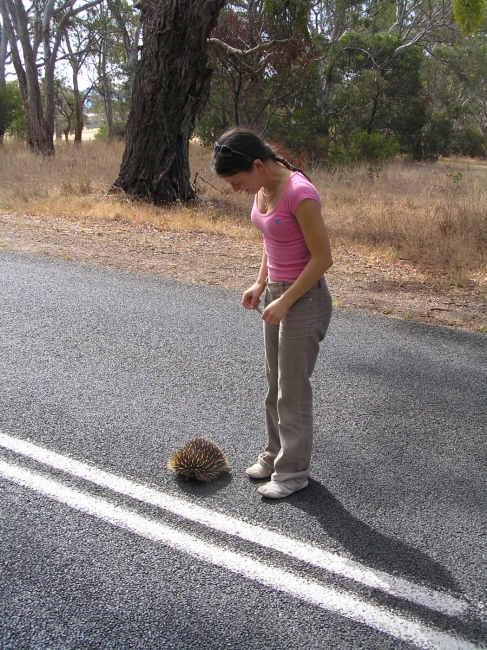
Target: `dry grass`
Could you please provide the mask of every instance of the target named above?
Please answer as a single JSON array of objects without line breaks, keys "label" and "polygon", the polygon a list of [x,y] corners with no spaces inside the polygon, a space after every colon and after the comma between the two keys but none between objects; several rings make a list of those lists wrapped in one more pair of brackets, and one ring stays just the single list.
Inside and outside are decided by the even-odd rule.
[{"label": "dry grass", "polygon": [[[411,164],[396,162],[386,165],[382,169],[366,167],[331,173],[318,169],[308,170],[323,198],[323,212],[334,247],[349,248],[366,257],[377,255],[394,260],[407,260],[423,273],[443,279],[460,286],[487,282],[487,164],[477,161],[445,160],[437,164]],[[200,197],[196,205],[159,208],[120,196],[107,195],[118,172],[123,149],[121,142],[108,146],[104,142],[90,141],[79,147],[64,143],[58,145],[56,155],[51,159],[32,156],[23,145],[7,142],[0,150],[0,213],[35,215],[41,218],[60,217],[85,223],[93,219],[134,224],[148,224],[158,229],[195,230],[202,232],[217,232],[253,240],[259,236],[250,225],[248,216],[251,200],[248,196],[233,195],[210,169],[210,152],[193,143],[191,151],[192,171]]]},{"label": "dry grass", "polygon": [[[33,156],[21,143],[7,142],[0,150],[0,212],[4,214],[29,214],[43,218],[64,217],[84,223],[98,219],[134,224],[146,224],[162,229],[216,231],[237,236],[257,237],[248,220],[249,200],[242,204],[235,196],[230,201],[222,182],[215,178],[210,169],[208,154],[197,145],[192,146],[193,156],[192,174],[198,173],[196,182],[200,190],[201,200],[194,206],[175,205],[169,208],[160,208],[144,202],[133,200],[121,194],[109,194],[110,189],[118,174],[123,150],[123,143],[115,143],[109,146],[105,142],[89,141],[77,147],[72,143],[61,142],[56,148],[56,155],[49,159]],[[220,191],[213,188],[201,179],[208,179],[210,183],[220,185]]]},{"label": "dry grass", "polygon": [[393,259],[408,260],[426,273],[441,274],[461,286],[467,282],[486,280],[487,273],[487,164],[470,165],[468,161],[444,161],[440,164],[409,164],[402,162],[391,163],[380,170],[360,169],[332,174],[316,174],[317,184],[324,201],[324,216],[335,243],[358,247],[364,255],[376,251]]}]

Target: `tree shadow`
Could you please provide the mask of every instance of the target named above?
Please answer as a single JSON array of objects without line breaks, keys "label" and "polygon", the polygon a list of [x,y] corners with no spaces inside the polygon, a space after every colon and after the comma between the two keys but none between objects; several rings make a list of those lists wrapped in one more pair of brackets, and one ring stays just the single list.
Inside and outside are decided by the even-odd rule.
[{"label": "tree shadow", "polygon": [[459,588],[451,573],[440,564],[421,551],[406,543],[377,531],[351,514],[329,490],[315,480],[310,478],[308,488],[291,496],[290,503],[295,507],[314,517],[320,524],[327,536],[336,540],[355,559],[370,567],[406,578],[411,578],[435,588],[439,587],[459,592]]}]

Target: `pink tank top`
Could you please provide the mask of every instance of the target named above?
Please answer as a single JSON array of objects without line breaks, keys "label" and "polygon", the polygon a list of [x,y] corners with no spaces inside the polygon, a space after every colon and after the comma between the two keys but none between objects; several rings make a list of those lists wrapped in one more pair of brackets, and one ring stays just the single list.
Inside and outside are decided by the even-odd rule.
[{"label": "pink tank top", "polygon": [[251,219],[256,228],[262,232],[264,237],[264,245],[267,256],[269,277],[274,281],[294,282],[298,277],[310,259],[311,255],[298,222],[295,216],[295,212],[299,204],[305,199],[313,199],[317,201],[321,210],[321,200],[316,189],[310,181],[299,172],[294,172],[290,177],[287,182],[282,195],[276,206],[267,213],[263,214],[258,209],[257,194],[255,198],[251,214]]}]

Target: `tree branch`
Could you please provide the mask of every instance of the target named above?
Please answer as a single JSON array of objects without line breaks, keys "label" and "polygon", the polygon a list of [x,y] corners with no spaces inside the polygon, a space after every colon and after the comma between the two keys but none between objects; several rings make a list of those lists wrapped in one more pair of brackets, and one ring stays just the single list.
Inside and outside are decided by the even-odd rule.
[{"label": "tree branch", "polygon": [[228,57],[248,57],[275,46],[285,44],[290,42],[294,39],[274,40],[265,42],[249,50],[241,50],[233,47],[216,38],[210,38],[208,41],[209,45],[224,52]]}]

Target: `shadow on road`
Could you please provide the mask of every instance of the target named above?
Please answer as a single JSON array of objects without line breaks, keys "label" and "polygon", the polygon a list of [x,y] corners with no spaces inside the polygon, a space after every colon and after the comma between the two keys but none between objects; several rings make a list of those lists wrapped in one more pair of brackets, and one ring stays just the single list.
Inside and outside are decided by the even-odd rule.
[{"label": "shadow on road", "polygon": [[232,477],[231,473],[224,473],[216,479],[210,482],[204,482],[193,480],[186,480],[180,476],[175,477],[175,483],[184,495],[189,496],[193,496],[193,495],[204,498],[208,497],[227,487],[232,481]]},{"label": "shadow on road", "polygon": [[327,536],[334,539],[356,559],[371,567],[407,578],[412,578],[435,587],[458,591],[458,586],[450,573],[440,564],[421,551],[397,539],[385,535],[353,516],[327,488],[310,478],[308,488],[291,496],[289,503],[317,519]]}]

